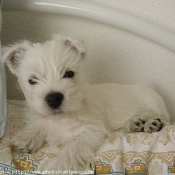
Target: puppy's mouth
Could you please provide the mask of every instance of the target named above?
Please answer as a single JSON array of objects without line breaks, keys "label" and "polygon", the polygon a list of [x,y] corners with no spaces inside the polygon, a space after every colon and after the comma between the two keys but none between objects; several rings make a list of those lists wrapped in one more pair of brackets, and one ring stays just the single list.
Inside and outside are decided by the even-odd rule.
[{"label": "puppy's mouth", "polygon": [[50,114],[57,115],[59,114],[59,115],[64,113],[61,109],[57,108],[59,109],[54,109],[53,111],[53,108],[50,112],[52,113]]}]

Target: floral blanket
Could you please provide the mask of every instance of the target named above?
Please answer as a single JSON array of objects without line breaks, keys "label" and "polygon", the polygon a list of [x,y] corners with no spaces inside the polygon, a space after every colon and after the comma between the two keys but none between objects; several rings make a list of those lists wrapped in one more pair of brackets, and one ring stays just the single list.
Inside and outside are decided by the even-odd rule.
[{"label": "floral blanket", "polygon": [[[175,175],[175,125],[165,126],[160,132],[150,134],[146,133],[132,133],[128,134],[119,132],[114,133],[112,137],[108,139],[98,152],[95,162],[96,166],[95,173],[97,175],[107,174],[124,175]],[[22,121],[23,112],[23,108],[14,105],[8,104],[7,109],[7,122],[6,131],[4,137],[0,141],[0,174],[6,175],[33,174],[31,175],[46,173],[42,171],[43,167],[47,167],[48,162],[52,161],[52,158],[55,157],[56,153],[62,149],[62,145],[58,145],[54,147],[50,147],[45,143],[42,148],[35,153],[27,154],[18,153],[12,150],[10,142],[14,136],[16,132],[20,130],[23,124]],[[90,171],[85,174],[94,174],[93,171]],[[56,174],[56,172],[50,172],[50,174]]]}]

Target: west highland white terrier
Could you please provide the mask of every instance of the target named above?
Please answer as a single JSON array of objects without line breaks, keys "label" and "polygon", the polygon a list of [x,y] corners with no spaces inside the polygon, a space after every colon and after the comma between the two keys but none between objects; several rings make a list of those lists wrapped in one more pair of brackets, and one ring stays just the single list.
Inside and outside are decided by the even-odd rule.
[{"label": "west highland white terrier", "polygon": [[28,41],[22,41],[7,48],[3,56],[3,62],[7,64],[12,73],[16,75],[22,90],[25,96],[29,110],[28,114],[26,114],[26,123],[22,131],[17,134],[13,140],[13,145],[21,151],[26,152],[36,151],[39,148],[46,142],[50,145],[57,144],[64,144],[63,150],[59,152],[57,157],[48,165],[49,169],[58,170],[71,170],[75,171],[80,170],[85,170],[94,160],[97,151],[104,142],[106,136],[120,129],[130,132],[148,132],[148,133],[160,131],[164,126],[169,124],[170,119],[164,102],[160,96],[149,86],[142,84],[134,84],[130,85],[122,84],[103,84],[91,85],[85,79],[83,74],[82,65],[86,55],[86,45],[81,41],[68,37],[57,35],[53,39],[42,44],[38,42],[34,44]]}]

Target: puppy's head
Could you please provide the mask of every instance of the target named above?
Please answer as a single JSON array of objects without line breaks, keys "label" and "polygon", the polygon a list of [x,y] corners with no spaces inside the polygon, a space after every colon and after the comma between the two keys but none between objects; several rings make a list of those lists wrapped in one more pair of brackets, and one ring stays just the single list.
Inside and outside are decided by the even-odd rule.
[{"label": "puppy's head", "polygon": [[19,83],[26,98],[28,104],[30,108],[38,114],[45,117],[51,115],[76,112],[82,108],[84,97],[84,78],[82,75],[81,65],[86,53],[86,48],[83,42],[68,37],[60,36],[55,36],[51,41],[48,41],[42,44],[39,43],[33,44],[27,41],[22,41],[4,49],[6,51],[3,55],[3,62],[6,63],[12,73],[16,75],[18,78]]}]

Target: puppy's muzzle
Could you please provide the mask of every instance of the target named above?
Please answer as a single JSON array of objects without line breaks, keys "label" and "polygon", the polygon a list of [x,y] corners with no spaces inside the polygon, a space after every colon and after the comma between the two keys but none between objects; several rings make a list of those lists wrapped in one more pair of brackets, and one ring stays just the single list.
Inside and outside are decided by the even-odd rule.
[{"label": "puppy's muzzle", "polygon": [[45,99],[47,103],[51,108],[56,109],[61,105],[64,97],[63,94],[62,94],[58,92],[53,92],[55,93],[51,93],[46,96]]}]

